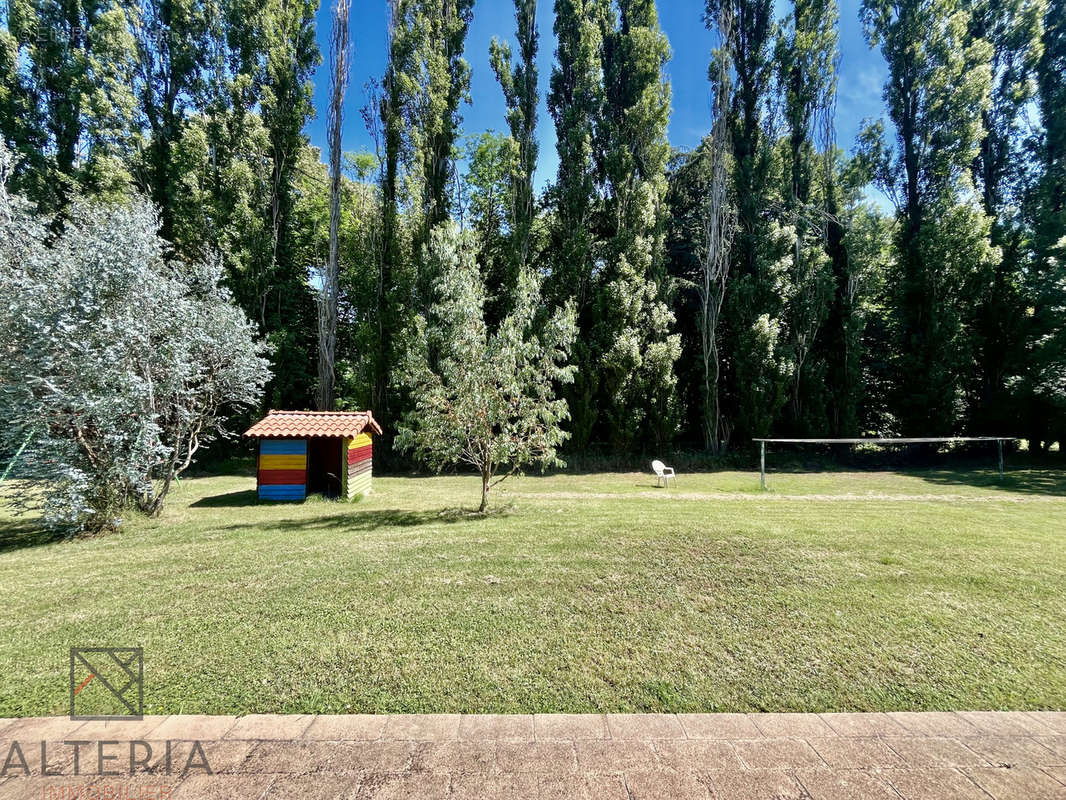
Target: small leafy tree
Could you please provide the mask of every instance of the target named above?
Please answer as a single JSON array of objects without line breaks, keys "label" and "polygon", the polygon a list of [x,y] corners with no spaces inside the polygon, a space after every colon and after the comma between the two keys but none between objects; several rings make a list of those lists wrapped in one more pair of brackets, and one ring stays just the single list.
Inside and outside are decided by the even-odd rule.
[{"label": "small leafy tree", "polygon": [[[21,198],[7,196],[0,185],[0,336],[5,352],[0,364],[0,452],[21,454],[12,475],[38,482],[40,488],[17,492],[13,500],[20,511],[41,510],[49,526],[97,529],[115,526],[120,509],[132,506],[157,515],[175,478],[191,464],[200,446],[223,433],[224,413],[256,404],[270,373],[253,326],[219,286],[220,268],[214,265],[177,263],[167,259],[156,212],[146,201],[105,207],[74,199],[59,235],[49,236],[50,220],[35,215]],[[0,168],[7,155],[0,146]]]},{"label": "small leafy tree", "polygon": [[411,393],[413,408],[399,427],[396,444],[440,471],[446,465],[465,463],[477,469],[483,485],[479,512],[486,511],[490,489],[529,464],[563,465],[557,451],[567,436],[559,424],[569,417],[566,401],[555,397],[555,386],[572,382],[574,367],[566,363],[576,334],[574,307],[570,304],[556,311],[541,325],[537,325],[541,283],[531,270],[521,270],[510,312],[493,331],[485,321],[486,290],[476,263],[472,236],[460,233],[450,221],[434,229],[424,254],[429,267],[438,275],[436,294],[428,319],[417,318],[397,381]]}]

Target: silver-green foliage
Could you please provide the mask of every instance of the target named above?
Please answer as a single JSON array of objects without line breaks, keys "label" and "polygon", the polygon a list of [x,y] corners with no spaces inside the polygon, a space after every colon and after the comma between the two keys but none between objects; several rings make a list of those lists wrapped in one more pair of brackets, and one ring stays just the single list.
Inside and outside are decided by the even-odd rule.
[{"label": "silver-green foliage", "polygon": [[528,465],[562,465],[557,450],[567,437],[559,423],[569,418],[566,401],[555,396],[556,386],[572,382],[575,367],[567,363],[576,332],[574,305],[568,304],[544,320],[540,320],[540,280],[527,268],[520,272],[510,312],[494,330],[485,321],[486,290],[476,262],[476,248],[472,235],[460,233],[450,221],[433,230],[423,258],[438,277],[435,287],[437,296],[427,319],[418,315],[397,380],[411,395],[411,409],[398,429],[396,447],[409,451],[435,469],[462,463],[474,467],[482,479],[481,511],[485,511],[490,488]]},{"label": "silver-green foliage", "polygon": [[134,506],[149,514],[158,513],[174,478],[191,463],[199,447],[223,433],[225,413],[256,403],[270,374],[264,344],[257,340],[254,328],[219,285],[220,269],[212,264],[186,264],[168,260],[156,212],[147,202],[136,200],[126,205],[99,205],[75,199],[59,234],[51,235],[48,219],[35,215],[27,202],[0,190],[0,337],[6,353],[0,364],[0,448],[9,455],[28,442],[11,474],[39,482],[40,489],[15,492],[15,502],[22,511],[40,510],[49,526],[97,529],[116,525],[121,510]]}]

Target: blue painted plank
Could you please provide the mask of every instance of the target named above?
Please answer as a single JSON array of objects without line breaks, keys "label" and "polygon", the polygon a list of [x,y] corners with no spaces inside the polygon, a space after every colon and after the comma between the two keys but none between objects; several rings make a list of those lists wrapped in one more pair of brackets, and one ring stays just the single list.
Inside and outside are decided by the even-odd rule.
[{"label": "blue painted plank", "polygon": [[305,493],[305,484],[270,484],[264,483],[259,486],[260,491],[275,492],[281,494],[301,494]]},{"label": "blue painted plank", "polygon": [[259,485],[258,496],[260,500],[304,500],[306,495],[306,488],[304,484],[277,484],[273,485]]},{"label": "blue painted plank", "polygon": [[306,494],[304,484],[302,483],[264,483],[259,486],[259,497],[286,497],[301,496]]},{"label": "blue painted plank", "polygon": [[273,440],[265,439],[261,441],[260,453],[266,455],[306,455],[307,449],[307,441],[302,439],[297,440],[275,439]]}]

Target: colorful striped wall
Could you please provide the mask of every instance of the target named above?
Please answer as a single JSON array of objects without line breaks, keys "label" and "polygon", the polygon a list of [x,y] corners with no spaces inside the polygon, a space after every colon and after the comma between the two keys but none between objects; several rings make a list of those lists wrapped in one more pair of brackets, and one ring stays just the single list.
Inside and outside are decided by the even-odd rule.
[{"label": "colorful striped wall", "polygon": [[346,499],[351,500],[358,496],[367,494],[371,491],[372,471],[372,438],[370,434],[364,433],[353,438],[345,440],[346,471],[342,478],[342,494]]},{"label": "colorful striped wall", "polygon": [[306,494],[307,443],[304,439],[261,439],[259,449],[258,480],[258,497],[262,500],[304,500]]}]

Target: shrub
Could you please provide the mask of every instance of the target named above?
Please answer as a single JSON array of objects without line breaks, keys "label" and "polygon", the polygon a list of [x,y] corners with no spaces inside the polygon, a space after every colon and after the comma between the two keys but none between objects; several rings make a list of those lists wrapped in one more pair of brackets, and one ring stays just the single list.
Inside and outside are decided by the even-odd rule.
[{"label": "shrub", "polygon": [[[0,445],[9,457],[22,450],[13,474],[42,483],[42,491],[19,491],[14,499],[17,511],[41,510],[49,526],[99,529],[117,525],[119,510],[132,506],[157,515],[175,478],[190,465],[199,447],[224,433],[225,413],[256,403],[269,376],[264,344],[257,340],[255,329],[219,284],[220,270],[215,264],[184,264],[167,258],[155,210],[143,199],[124,205],[100,205],[76,199],[61,221],[40,218],[22,198],[8,196],[0,184],[0,348],[0,411],[4,424]],[[0,174],[6,156],[0,147]]]}]

